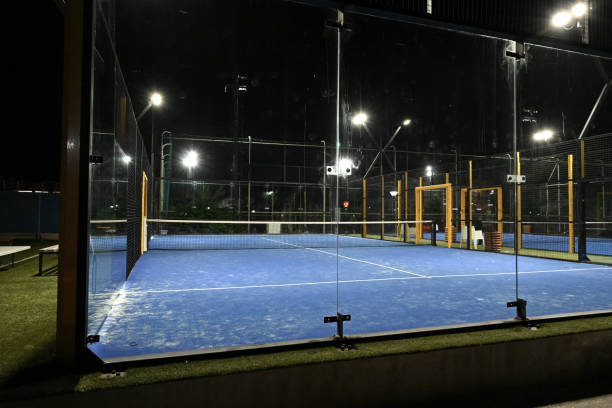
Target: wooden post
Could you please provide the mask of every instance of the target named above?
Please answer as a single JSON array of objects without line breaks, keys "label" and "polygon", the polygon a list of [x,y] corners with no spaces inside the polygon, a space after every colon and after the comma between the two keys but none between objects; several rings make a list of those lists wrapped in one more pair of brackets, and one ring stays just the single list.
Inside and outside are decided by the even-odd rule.
[{"label": "wooden post", "polygon": [[363,222],[362,229],[362,238],[366,238],[367,236],[367,223],[366,225],[367,218],[366,214],[367,209],[366,204],[367,199],[366,186],[366,180],[365,177],[362,181],[362,218]]},{"label": "wooden post", "polygon": [[568,158],[568,210],[569,232],[569,253],[571,254],[575,253],[575,247],[574,224],[574,211],[573,188],[573,155],[569,153]]}]

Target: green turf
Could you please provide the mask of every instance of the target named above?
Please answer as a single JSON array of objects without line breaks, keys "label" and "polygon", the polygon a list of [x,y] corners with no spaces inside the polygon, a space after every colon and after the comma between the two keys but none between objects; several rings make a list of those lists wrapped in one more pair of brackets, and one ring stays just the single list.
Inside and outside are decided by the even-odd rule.
[{"label": "green turf", "polygon": [[[227,358],[164,364],[154,366],[129,368],[124,377],[102,378],[99,372],[71,372],[60,369],[54,365],[56,294],[57,277],[51,275],[37,278],[37,257],[18,264],[7,271],[0,271],[0,286],[3,290],[0,313],[4,329],[0,341],[0,400],[31,397],[70,392],[79,392],[207,376],[219,375],[331,361],[369,358],[378,356],[409,353],[554,336],[588,331],[612,329],[612,317],[600,317],[543,324],[537,331],[519,327],[397,340],[358,343],[356,350],[340,351],[331,346]],[[54,243],[33,243],[34,248],[18,257],[20,259],[37,254],[37,249]],[[45,267],[50,267],[58,261],[55,256],[48,256]]]},{"label": "green turf", "polygon": [[[2,321],[2,333],[0,337],[0,353],[3,357],[0,361],[0,384],[17,375],[27,367],[31,367],[51,362],[54,357],[55,343],[54,339],[56,316],[56,304],[57,278],[51,274],[40,277],[33,276],[38,273],[38,253],[37,249],[56,244],[56,242],[42,241],[33,243],[29,242],[17,242],[13,245],[31,245],[32,249],[16,254],[15,258],[16,264],[12,269],[0,270],[0,286],[2,290],[2,296],[0,302],[0,321]],[[48,255],[45,259],[45,268],[48,269],[57,264],[57,255]]]}]

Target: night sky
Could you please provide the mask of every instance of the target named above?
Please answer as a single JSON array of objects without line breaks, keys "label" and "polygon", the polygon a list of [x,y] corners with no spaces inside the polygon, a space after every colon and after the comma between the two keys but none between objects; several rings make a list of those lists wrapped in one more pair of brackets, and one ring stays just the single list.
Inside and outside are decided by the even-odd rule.
[{"label": "night sky", "polygon": [[7,115],[5,110],[2,140],[3,158],[0,162],[0,179],[4,178],[29,181],[58,181],[60,168],[61,99],[62,85],[63,43],[63,16],[55,1],[48,0],[30,2],[13,2],[5,16],[16,16],[11,28],[11,35],[4,39],[9,48],[5,62],[10,71],[5,76],[4,86],[8,85],[8,92],[3,93],[9,107]]},{"label": "night sky", "polygon": [[[232,137],[232,99],[224,89],[238,74],[247,76],[248,89],[240,115],[240,136],[314,144],[335,142],[336,42],[334,30],[325,29],[325,21],[334,15],[321,9],[278,1],[207,2],[189,1],[153,1],[142,4],[120,2],[117,6],[117,49],[136,112],[145,106],[149,92],[156,89],[166,96],[166,104],[154,114],[156,133],[163,130],[212,137]],[[512,150],[512,79],[508,59],[504,55],[507,42],[357,16],[347,15],[342,47],[341,87],[342,147],[376,148],[376,142],[385,143],[404,117],[413,119],[412,127],[396,139],[396,148],[415,151],[450,153],[454,148],[465,154],[499,154]],[[522,108],[537,110],[536,124],[525,123],[518,148],[530,147],[532,133],[541,128],[554,128],[560,141],[577,137],[604,83],[592,58],[539,48],[529,50],[525,68],[520,72]],[[370,136],[350,125],[351,115],[361,110],[368,112]],[[588,134],[603,133],[612,129],[610,115],[600,115]],[[372,157],[363,154],[352,159],[367,167]],[[151,134],[150,122],[144,120],[140,127],[144,135]],[[612,111],[612,102],[608,102],[601,111]],[[610,63],[603,68],[611,75]],[[217,173],[217,178],[228,178],[226,174]]]},{"label": "night sky", "polygon": [[[240,137],[317,143],[334,141],[335,101],[335,38],[333,30],[326,29],[325,20],[333,17],[329,11],[277,1],[214,2],[158,0],[147,2],[117,2],[116,34],[118,55],[136,113],[146,105],[149,93],[154,89],[164,94],[165,105],[155,113],[155,130],[198,135],[228,137],[232,136],[232,98],[224,89],[239,74],[247,76],[248,91],[241,112]],[[398,140],[396,147],[415,151],[448,152],[455,148],[466,154],[495,154],[511,150],[511,86],[504,42],[354,16],[347,16],[348,31],[344,34],[341,97],[343,146],[376,147],[371,137],[350,126],[350,116],[363,108],[370,116],[369,128],[374,138],[385,141],[402,118],[409,117],[414,121],[408,133]],[[62,14],[54,1],[35,2],[37,11],[30,10],[20,29],[10,66],[11,124],[3,143],[10,158],[1,162],[0,177],[27,180],[58,180],[61,115],[61,89],[63,37]],[[522,108],[538,109],[537,125],[524,124],[522,146],[527,146],[530,133],[540,127],[565,128],[565,139],[576,138],[604,82],[592,58],[539,49],[528,53],[528,67],[521,72]],[[591,135],[612,130],[611,115],[601,115],[590,131]],[[150,118],[140,122],[143,135],[151,134]],[[612,112],[612,102],[608,101],[601,112]],[[612,75],[609,61],[603,68]]]}]

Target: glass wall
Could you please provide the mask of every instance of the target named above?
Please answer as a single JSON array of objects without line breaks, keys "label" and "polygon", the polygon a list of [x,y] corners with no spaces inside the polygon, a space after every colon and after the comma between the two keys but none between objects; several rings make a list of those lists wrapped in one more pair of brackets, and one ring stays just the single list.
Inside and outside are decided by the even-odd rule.
[{"label": "glass wall", "polygon": [[[380,225],[366,225],[368,237],[390,243],[402,242],[406,245],[388,245],[363,251],[359,248],[342,248],[339,252],[340,309],[353,316],[345,331],[349,334],[371,333],[514,318],[516,311],[506,308],[506,302],[515,299],[515,264],[513,256],[483,252],[484,237],[475,241],[478,254],[467,250],[467,225],[497,232],[497,187],[505,186],[505,176],[512,160],[502,154],[512,150],[513,126],[513,63],[504,53],[512,43],[358,15],[346,15],[346,23],[351,29],[342,37],[343,155],[352,155],[361,163],[350,179],[364,194],[366,221],[386,221]],[[513,200],[509,199],[506,204],[504,221],[513,226]],[[467,215],[465,200],[472,195],[472,208]],[[469,162],[483,163],[470,173]],[[364,123],[358,122],[359,115],[368,116]],[[377,153],[367,154],[362,148],[369,148]],[[344,147],[357,148],[354,153]]]},{"label": "glass wall", "polygon": [[[521,137],[522,144],[521,167],[526,179],[521,191],[522,215],[522,235],[520,253],[532,257],[550,258],[535,269],[531,265],[535,262],[529,257],[520,257],[518,270],[525,273],[521,280],[520,291],[530,303],[529,311],[531,315],[541,315],[609,309],[612,304],[609,290],[611,279],[609,266],[612,262],[612,243],[610,231],[610,217],[606,213],[606,189],[610,182],[610,168],[605,164],[610,155],[612,144],[612,119],[608,113],[612,107],[612,101],[599,98],[612,70],[611,62],[602,59],[529,45],[521,68],[519,97],[522,108]],[[560,262],[556,260],[568,260],[574,262]]]},{"label": "glass wall", "polygon": [[[90,177],[89,335],[100,336],[89,348],[104,359],[186,352],[205,352],[354,335],[418,329],[611,308],[612,250],[609,159],[612,130],[608,100],[596,110],[592,121],[585,125],[612,67],[607,61],[530,46],[524,50],[512,42],[288,2],[235,0],[223,2],[98,2],[95,34],[93,119]],[[160,106],[151,102],[153,92],[163,95]]]}]

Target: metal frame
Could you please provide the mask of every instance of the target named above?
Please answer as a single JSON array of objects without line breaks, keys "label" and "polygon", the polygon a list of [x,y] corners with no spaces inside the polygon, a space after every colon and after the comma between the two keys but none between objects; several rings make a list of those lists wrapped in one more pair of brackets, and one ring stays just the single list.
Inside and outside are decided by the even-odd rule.
[{"label": "metal frame", "polygon": [[[503,234],[503,192],[501,186],[495,186],[491,187],[479,188],[474,189],[470,188],[461,188],[461,195],[461,230],[466,224],[466,210],[465,212],[466,203],[465,196],[469,189],[469,204],[469,230],[471,233],[472,223],[472,193],[476,192],[489,191],[493,190],[497,191],[497,201],[498,205],[497,212],[497,225],[499,234]],[[471,249],[471,239],[468,248]],[[468,237],[469,239],[469,232]]]},{"label": "metal frame", "polygon": [[[416,187],[415,190],[416,210],[415,221],[419,222],[423,220],[422,209],[423,211],[423,204],[422,192],[432,190],[445,190],[446,196],[446,224],[447,232],[446,237],[448,248],[452,248],[453,236],[452,227],[452,184],[449,183],[442,184]],[[419,244],[422,238],[423,230],[421,222],[416,224],[416,243]],[[435,223],[432,228],[436,228]]]}]

